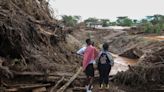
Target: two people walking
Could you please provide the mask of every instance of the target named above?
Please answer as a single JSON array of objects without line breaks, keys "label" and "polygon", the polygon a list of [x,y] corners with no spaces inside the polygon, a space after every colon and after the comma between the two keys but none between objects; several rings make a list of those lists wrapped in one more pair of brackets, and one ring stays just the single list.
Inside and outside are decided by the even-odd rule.
[{"label": "two people walking", "polygon": [[92,39],[86,39],[86,45],[87,43],[86,47],[84,47],[77,51],[78,54],[83,55],[83,63],[82,61],[83,70],[85,73],[87,77],[87,87],[86,85],[87,92],[92,92],[91,90],[93,86],[92,85],[94,77],[94,70],[96,69],[93,67],[97,65],[98,67],[97,66],[99,73],[99,78],[100,88],[104,88],[103,87],[105,83],[105,87],[108,88],[109,86],[108,81],[110,80],[108,79],[111,68],[113,65],[114,64],[112,56],[108,50],[109,45],[106,43],[103,44],[102,49],[99,53],[98,51],[94,46],[92,41],[90,40]]}]

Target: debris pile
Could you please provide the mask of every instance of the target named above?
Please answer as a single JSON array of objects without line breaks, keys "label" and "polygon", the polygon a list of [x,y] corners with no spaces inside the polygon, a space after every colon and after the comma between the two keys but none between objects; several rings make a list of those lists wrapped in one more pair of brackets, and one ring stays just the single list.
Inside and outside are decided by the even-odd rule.
[{"label": "debris pile", "polygon": [[[141,88],[145,89],[143,88],[147,87],[149,88],[153,86],[154,87],[150,89],[152,90],[149,90],[149,91],[156,90],[157,87],[158,89],[158,86],[163,85],[164,83],[164,48],[162,47],[160,48],[156,48],[155,50],[151,50],[143,55],[139,60],[140,61],[136,64],[138,65],[130,66],[129,65],[129,70],[124,72],[119,72],[115,77],[115,82],[118,83],[119,83],[130,86],[135,86],[133,87],[139,86],[137,87],[141,86],[145,85],[145,86]],[[157,90],[162,90],[163,89],[159,87],[160,88]],[[148,88],[147,90],[148,92]]]},{"label": "debris pile", "polygon": [[[20,91],[25,92],[32,89],[39,88],[36,90],[44,90],[48,87],[60,80],[61,76],[67,76],[68,80],[76,71],[77,66],[80,59],[70,52],[74,49],[72,45],[64,45],[69,41],[66,37],[67,31],[62,29],[58,23],[58,21],[53,18],[53,13],[50,8],[48,0],[0,0],[0,74],[1,72],[0,79],[1,89],[5,88],[5,91],[16,90]],[[63,72],[69,72],[73,73],[73,74],[63,74]],[[47,82],[44,85],[43,82]],[[66,82],[65,78],[64,79]]]}]

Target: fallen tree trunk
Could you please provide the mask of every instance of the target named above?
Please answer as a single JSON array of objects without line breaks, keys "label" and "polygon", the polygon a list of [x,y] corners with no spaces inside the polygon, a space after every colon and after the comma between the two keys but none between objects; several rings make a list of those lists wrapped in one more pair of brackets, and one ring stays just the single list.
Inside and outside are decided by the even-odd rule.
[{"label": "fallen tree trunk", "polygon": [[52,85],[49,83],[47,84],[18,84],[12,85],[8,85],[9,88],[13,88],[14,87],[19,89],[23,89],[34,88],[42,87],[46,87]]},{"label": "fallen tree trunk", "polygon": [[82,70],[82,67],[80,67],[76,73],[75,72],[74,76],[72,76],[70,80],[58,90],[55,92],[64,92],[64,91],[74,80],[75,79],[76,79],[78,75],[79,75]]},{"label": "fallen tree trunk", "polygon": [[85,90],[87,89],[84,87],[75,87],[72,89],[78,91]]},{"label": "fallen tree trunk", "polygon": [[50,73],[49,74],[41,72],[22,72],[12,71],[14,75],[25,76],[46,76],[44,75],[53,76],[72,76],[74,74],[72,73],[61,73],[63,72]]},{"label": "fallen tree trunk", "polygon": [[12,85],[8,85],[8,89],[4,90],[7,92],[15,92],[16,90],[16,92],[20,90],[21,89],[31,89],[45,87],[52,85],[48,83],[49,84],[22,84]]}]

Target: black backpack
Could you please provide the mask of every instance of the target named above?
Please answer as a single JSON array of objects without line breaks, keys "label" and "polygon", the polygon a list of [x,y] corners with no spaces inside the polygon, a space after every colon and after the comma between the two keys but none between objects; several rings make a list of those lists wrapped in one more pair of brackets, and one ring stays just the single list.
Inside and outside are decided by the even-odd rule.
[{"label": "black backpack", "polygon": [[101,54],[98,60],[98,64],[110,64],[110,60],[107,54],[108,53],[101,53]]}]

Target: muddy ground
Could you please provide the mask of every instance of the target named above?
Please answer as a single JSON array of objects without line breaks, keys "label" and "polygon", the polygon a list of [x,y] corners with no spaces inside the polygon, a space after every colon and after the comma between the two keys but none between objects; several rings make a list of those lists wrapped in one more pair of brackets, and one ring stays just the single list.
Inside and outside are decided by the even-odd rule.
[{"label": "muddy ground", "polygon": [[[98,29],[92,30],[78,29],[80,30],[76,30],[72,35],[79,41],[83,44],[84,44],[85,39],[89,37],[90,38],[96,43],[97,48],[101,49],[101,44],[104,42],[108,42],[110,45],[109,51],[115,54],[112,55],[115,56],[115,61],[116,65],[113,68],[111,72],[111,76],[114,70],[114,72],[116,72],[125,71],[129,69],[128,65],[135,66],[136,66],[140,65],[144,67],[147,66],[144,64],[150,64],[163,62],[164,53],[163,51],[164,47],[163,36],[156,35],[152,36],[145,34],[147,35],[135,35],[129,34],[129,32],[122,30],[116,30],[112,29],[106,30],[102,30]],[[119,92],[123,91],[124,92],[136,92],[138,91],[143,92],[148,91],[146,92],[151,92],[158,91],[154,89],[158,89],[158,86],[156,85],[163,85],[163,83],[159,84],[155,82],[153,82],[157,84],[152,85],[152,83],[144,84],[144,88],[141,82],[141,84],[136,83],[132,84],[130,83],[133,82],[133,78],[132,76],[127,74],[126,76],[130,76],[127,78],[131,79],[129,84],[122,82],[120,86],[119,81],[111,83],[111,87],[110,90],[102,91],[103,90],[95,89],[94,88],[94,92]],[[120,72],[122,73],[115,75],[118,76],[122,76],[124,77],[124,73]],[[161,76],[164,72],[159,72],[162,73],[158,75],[159,77],[163,79],[164,77],[162,76]],[[151,75],[150,73],[154,73],[151,71],[147,76],[153,76],[157,74]],[[162,68],[161,67],[159,71],[163,70],[163,66]],[[149,87],[153,87],[153,89],[149,89]],[[148,79],[146,79],[142,81],[146,81]],[[123,81],[124,79],[123,77],[122,79],[120,78]],[[97,88],[98,85],[95,85],[96,87]],[[132,85],[130,86],[125,86],[127,85]],[[120,60],[120,56],[122,56],[121,58]],[[161,91],[161,90],[157,90],[159,91]],[[137,86],[139,87],[134,87]]]}]

